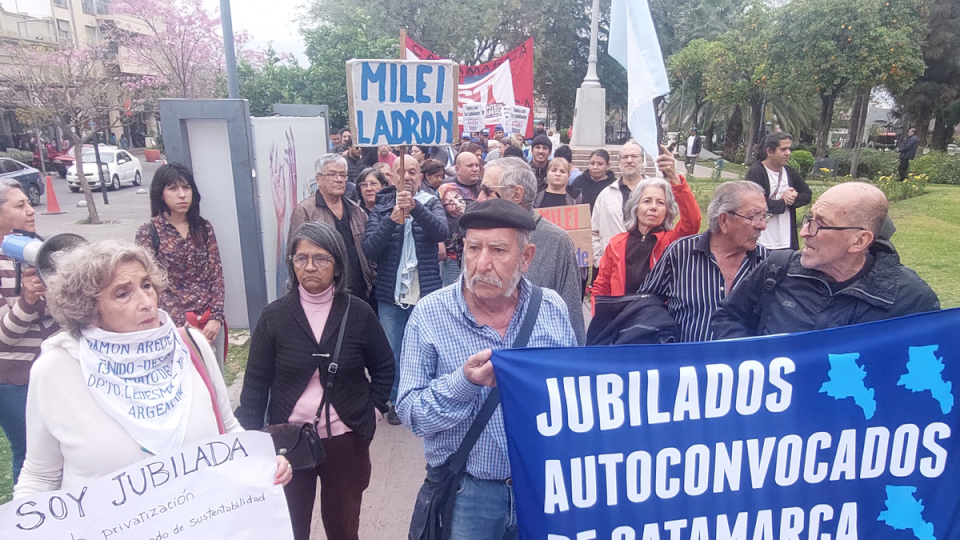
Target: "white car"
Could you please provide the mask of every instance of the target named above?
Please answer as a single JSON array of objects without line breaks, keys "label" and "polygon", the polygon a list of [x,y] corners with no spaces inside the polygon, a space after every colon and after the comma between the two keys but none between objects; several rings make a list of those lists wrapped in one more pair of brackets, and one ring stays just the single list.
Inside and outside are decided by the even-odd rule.
[{"label": "white car", "polygon": [[[109,190],[116,190],[125,184],[139,186],[142,181],[142,168],[139,160],[128,152],[115,146],[99,145],[100,160],[103,168],[103,176]],[[96,169],[96,157],[93,149],[84,148],[82,156],[84,174],[91,188],[100,188],[100,179]],[[68,167],[66,179],[71,192],[79,192],[81,188],[75,165]]]}]

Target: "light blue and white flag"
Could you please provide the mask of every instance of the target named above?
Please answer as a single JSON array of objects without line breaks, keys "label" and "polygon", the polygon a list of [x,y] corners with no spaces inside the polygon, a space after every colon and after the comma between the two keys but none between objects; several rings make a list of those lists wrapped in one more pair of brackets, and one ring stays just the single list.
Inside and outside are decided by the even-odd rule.
[{"label": "light blue and white flag", "polygon": [[670,89],[663,58],[647,0],[612,0],[608,53],[628,71],[628,126],[633,136],[644,150],[655,158],[659,153],[657,122],[653,104],[653,98],[669,93]]}]

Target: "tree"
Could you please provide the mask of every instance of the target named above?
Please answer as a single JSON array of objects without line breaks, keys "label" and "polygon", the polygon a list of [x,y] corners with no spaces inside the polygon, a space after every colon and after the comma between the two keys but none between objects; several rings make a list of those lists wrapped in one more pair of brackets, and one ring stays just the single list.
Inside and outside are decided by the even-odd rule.
[{"label": "tree", "polygon": [[264,54],[264,58],[260,67],[245,60],[239,61],[238,74],[240,97],[249,100],[250,112],[252,116],[267,116],[272,114],[272,105],[278,103],[305,103],[304,97],[309,94],[306,77],[307,71],[298,65],[295,59],[282,55],[278,55],[271,45]]},{"label": "tree", "polygon": [[122,46],[124,52],[147,73],[151,73],[158,76],[168,96],[180,98],[212,98],[216,96],[218,79],[223,75],[223,43],[220,18],[205,8],[202,0],[120,0],[111,6],[116,14],[123,15],[134,24],[119,18],[110,32],[112,40]]},{"label": "tree", "polygon": [[[718,45],[703,39],[695,39],[678,52],[668,58],[667,63],[667,70],[672,91],[671,96],[671,102],[676,98],[681,107],[686,106],[681,101],[692,101],[692,111],[689,111],[692,126],[699,127],[698,116],[701,109],[706,102],[707,92],[704,82],[704,77],[707,70],[716,58]],[[678,120],[678,130],[682,131],[685,118],[681,117]]]},{"label": "tree", "polygon": [[[960,121],[960,34],[956,30],[960,23],[960,5],[954,0],[931,0],[926,19],[928,30],[924,38],[923,59],[927,68],[912,87],[897,97],[911,126],[927,126],[932,117],[935,121],[933,135],[929,145],[932,149],[945,151],[953,135],[954,128]],[[927,137],[926,129],[919,129],[918,134],[924,144]]]},{"label": "tree", "polygon": [[55,125],[72,141],[77,172],[87,204],[89,224],[99,224],[100,220],[90,187],[86,179],[82,157],[84,143],[92,139],[96,132],[93,128],[110,129],[119,125],[125,115],[119,115],[113,124],[108,120],[110,111],[123,110],[124,104],[142,100],[144,92],[152,81],[148,78],[121,76],[117,67],[103,62],[103,50],[95,47],[78,47],[69,42],[35,47],[7,45],[5,54],[13,60],[8,69],[8,75],[13,84],[18,118],[26,125]]},{"label": "tree", "polygon": [[776,30],[771,40],[770,53],[773,75],[785,83],[779,87],[783,91],[815,92],[820,100],[819,129],[817,140],[817,157],[824,157],[837,99],[846,88],[870,88],[883,85],[895,92],[910,85],[924,69],[920,47],[924,32],[920,17],[924,10],[924,0],[795,0],[776,10],[775,22]]}]

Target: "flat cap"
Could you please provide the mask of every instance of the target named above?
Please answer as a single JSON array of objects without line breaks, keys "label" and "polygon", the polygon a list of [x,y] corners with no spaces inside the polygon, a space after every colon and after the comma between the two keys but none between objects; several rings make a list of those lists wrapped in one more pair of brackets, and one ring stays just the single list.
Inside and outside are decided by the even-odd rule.
[{"label": "flat cap", "polygon": [[530,211],[524,209],[518,204],[499,198],[495,198],[472,204],[459,219],[459,226],[465,230],[470,229],[487,229],[508,228],[532,231],[536,229],[536,223]]}]

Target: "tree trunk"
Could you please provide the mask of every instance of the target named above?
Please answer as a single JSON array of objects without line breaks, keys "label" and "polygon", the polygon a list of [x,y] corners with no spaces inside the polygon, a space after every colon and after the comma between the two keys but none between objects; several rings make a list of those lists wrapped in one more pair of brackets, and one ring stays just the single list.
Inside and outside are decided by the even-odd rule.
[{"label": "tree trunk", "polygon": [[865,126],[867,118],[867,109],[869,104],[870,90],[866,90],[864,94],[857,96],[860,102],[858,107],[854,110],[854,116],[856,117],[855,128],[857,135],[854,145],[851,157],[851,175],[854,179],[858,179],[858,168],[860,161],[862,149],[860,142],[861,135]]},{"label": "tree trunk", "polygon": [[708,151],[713,152],[713,139],[715,135],[716,121],[711,121],[707,127],[704,132],[704,139],[702,144],[702,148]]},{"label": "tree trunk", "polygon": [[763,108],[763,103],[761,99],[753,99],[750,103],[750,120],[745,145],[745,154],[744,165],[752,165],[755,160],[757,151],[756,149],[757,143],[756,139],[757,133],[762,122]]},{"label": "tree trunk", "polygon": [[[77,137],[68,128],[63,131],[70,133],[70,137],[74,144],[74,155],[77,175],[82,188],[87,205],[89,224],[99,224],[101,223],[91,189],[86,179],[83,168],[82,156],[83,146],[83,139]],[[106,186],[101,186],[101,189],[106,189]]]},{"label": "tree trunk", "polygon": [[941,110],[938,110],[935,117],[935,123],[929,147],[931,150],[946,151],[954,132],[954,125],[947,119],[947,115]]},{"label": "tree trunk", "polygon": [[934,116],[932,108],[930,109],[925,109],[912,126],[916,128],[916,135],[919,139],[918,147],[926,147],[928,142],[929,130],[930,123]]},{"label": "tree trunk", "polygon": [[820,126],[817,138],[816,157],[821,158],[827,157],[827,150],[829,135],[832,123],[835,102],[839,93],[842,88],[838,88],[828,95],[822,91],[819,94],[821,105],[819,118],[820,120]]},{"label": "tree trunk", "polygon": [[858,131],[859,125],[859,113],[863,100],[863,95],[858,93],[855,97],[851,109],[848,130],[848,138],[845,145],[846,148],[851,149],[855,148],[855,141],[859,140],[859,135]]},{"label": "tree trunk", "polygon": [[741,109],[740,105],[735,105],[728,118],[725,131],[723,153],[723,158],[727,161],[734,162],[742,139],[743,126]]}]

